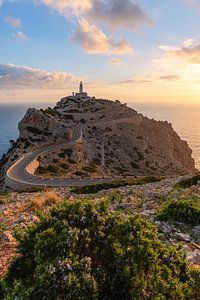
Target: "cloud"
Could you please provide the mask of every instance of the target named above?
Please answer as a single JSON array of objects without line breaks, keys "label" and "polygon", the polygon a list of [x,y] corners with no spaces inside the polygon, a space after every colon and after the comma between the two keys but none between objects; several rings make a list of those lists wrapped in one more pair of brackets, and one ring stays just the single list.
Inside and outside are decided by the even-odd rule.
[{"label": "cloud", "polygon": [[115,40],[111,37],[106,36],[103,31],[100,30],[96,25],[92,25],[85,19],[81,19],[79,22],[78,26],[73,36],[73,40],[80,44],[82,48],[86,50],[87,52],[92,54],[105,53],[109,53],[121,55],[124,54],[129,54],[133,51],[131,46],[126,39],[122,39],[118,42],[114,41]]},{"label": "cloud", "polygon": [[49,7],[66,16],[72,15],[75,16],[79,16],[83,14],[83,13],[91,8],[92,4],[92,0],[37,0],[34,2],[40,2]]},{"label": "cloud", "polygon": [[111,58],[110,61],[111,63],[118,66],[125,65],[126,64],[123,60],[116,58]]},{"label": "cloud", "polygon": [[152,75],[136,76],[129,79],[123,82],[120,83],[124,84],[140,84],[164,82],[172,82],[177,81],[181,79],[180,76],[172,74],[168,75],[158,76]]},{"label": "cloud", "polygon": [[160,76],[159,80],[164,81],[175,81],[180,80],[180,76],[176,75],[166,75],[164,76]]},{"label": "cloud", "polygon": [[19,29],[21,26],[21,20],[17,18],[14,18],[10,16],[6,16],[4,19],[6,23],[8,23],[11,27]]},{"label": "cloud", "polygon": [[73,15],[71,16],[81,17],[93,22],[98,22],[109,25],[113,29],[124,28],[134,30],[140,27],[145,24],[148,25],[152,25],[153,22],[147,15],[139,5],[132,0],[69,0],[35,0],[36,2],[40,2],[66,16]]},{"label": "cloud", "polygon": [[153,22],[142,9],[139,5],[130,0],[93,0],[92,6],[86,14],[86,17],[90,20],[94,22],[98,22],[109,25],[113,29],[119,29],[121,28],[134,30],[137,29],[143,25],[152,25]]},{"label": "cloud", "polygon": [[78,26],[76,29],[73,40],[79,43],[86,52],[95,54],[100,53],[126,54],[132,52],[132,48],[127,40],[123,39],[116,43],[113,38],[106,35],[98,26],[107,24],[110,29],[128,29],[135,30],[145,24],[152,26],[153,22],[138,4],[133,0],[60,0],[33,0],[43,4],[55,10],[66,17],[74,18],[78,22]]},{"label": "cloud", "polygon": [[163,50],[166,51],[169,56],[170,57],[174,57],[182,60],[186,63],[195,64],[200,64],[200,42],[197,41],[192,39],[187,39],[183,44],[183,46],[179,47],[170,48],[169,46],[165,46],[159,47]]},{"label": "cloud", "polygon": [[180,49],[176,46],[170,45],[160,45],[159,48],[160,49],[166,52],[169,52],[174,51]]},{"label": "cloud", "polygon": [[18,31],[14,34],[12,35],[19,40],[21,40],[22,41],[27,39],[27,37],[25,33],[21,31]]},{"label": "cloud", "polygon": [[45,70],[37,69],[25,66],[20,66],[12,64],[0,64],[0,88],[17,89],[39,89],[43,88],[52,89],[65,89],[68,85],[79,82],[78,78],[69,73],[63,72],[50,72]]},{"label": "cloud", "polygon": [[199,9],[200,9],[200,0],[183,0],[186,2]]}]

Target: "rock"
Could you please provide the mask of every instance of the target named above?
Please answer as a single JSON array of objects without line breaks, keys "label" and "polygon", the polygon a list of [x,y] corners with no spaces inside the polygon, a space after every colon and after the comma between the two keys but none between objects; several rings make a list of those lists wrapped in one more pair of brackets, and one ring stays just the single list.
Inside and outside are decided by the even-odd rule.
[{"label": "rock", "polygon": [[187,234],[176,232],[175,235],[179,241],[190,242],[191,239],[189,234]]},{"label": "rock", "polygon": [[31,215],[29,219],[30,219],[30,221],[34,222],[38,222],[39,220],[39,218],[37,216],[33,215]]},{"label": "rock", "polygon": [[145,210],[140,213],[142,215],[140,216],[147,217],[148,217],[154,214],[155,214],[156,210],[152,209],[153,210]]},{"label": "rock", "polygon": [[200,264],[200,253],[199,251],[195,251],[193,252],[189,252],[186,254],[186,258],[190,263],[195,264]]},{"label": "rock", "polygon": [[200,225],[196,226],[195,225],[192,229],[192,233],[199,239],[200,239]]},{"label": "rock", "polygon": [[16,241],[11,232],[9,231],[5,231],[3,234],[2,240],[9,243],[14,244],[16,243]]},{"label": "rock", "polygon": [[159,230],[160,231],[164,233],[165,234],[170,234],[172,232],[173,228],[173,227],[169,225],[170,224],[164,222],[156,221],[155,223],[157,226]]},{"label": "rock", "polygon": [[131,203],[121,203],[120,206],[121,207],[125,209],[132,208],[133,206],[133,204]]}]

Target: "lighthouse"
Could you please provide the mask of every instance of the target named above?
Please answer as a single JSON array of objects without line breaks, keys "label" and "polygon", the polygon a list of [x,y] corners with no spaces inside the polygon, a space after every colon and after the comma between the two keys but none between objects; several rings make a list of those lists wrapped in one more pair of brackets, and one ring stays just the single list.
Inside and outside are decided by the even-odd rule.
[{"label": "lighthouse", "polygon": [[83,92],[83,84],[81,80],[79,88],[79,93],[82,94]]},{"label": "lighthouse", "polygon": [[84,92],[83,83],[81,80],[79,87],[79,93],[76,93],[75,97],[76,95],[76,98],[80,98],[78,99],[83,98],[88,98],[88,96],[86,92]]}]

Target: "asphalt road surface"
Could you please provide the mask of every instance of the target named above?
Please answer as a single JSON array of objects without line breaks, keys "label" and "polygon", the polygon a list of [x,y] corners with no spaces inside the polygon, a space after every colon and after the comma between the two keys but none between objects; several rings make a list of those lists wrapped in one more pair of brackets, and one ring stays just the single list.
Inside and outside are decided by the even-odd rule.
[{"label": "asphalt road surface", "polygon": [[[26,154],[15,162],[7,171],[6,176],[6,186],[12,189],[18,190],[27,188],[42,187],[58,187],[77,186],[81,186],[114,181],[110,178],[101,179],[103,178],[96,178],[92,179],[92,178],[77,179],[55,178],[49,179],[38,176],[35,176],[28,173],[26,169],[28,165],[40,155],[43,155],[44,153],[48,153],[58,148],[58,145],[54,145]],[[59,145],[59,148],[63,146],[68,146],[74,143],[81,138],[82,132],[82,126],[77,126],[75,130],[71,139],[67,142]]]}]

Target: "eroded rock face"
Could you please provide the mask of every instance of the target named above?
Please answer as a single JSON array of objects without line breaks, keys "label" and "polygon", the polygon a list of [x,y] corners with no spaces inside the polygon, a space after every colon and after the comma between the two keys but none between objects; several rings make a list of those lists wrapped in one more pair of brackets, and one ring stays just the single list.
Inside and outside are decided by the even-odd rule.
[{"label": "eroded rock face", "polygon": [[33,109],[28,109],[23,119],[19,123],[18,128],[19,126],[20,138],[23,139],[27,139],[34,144],[32,145],[36,147],[36,144],[48,143],[53,142],[60,139],[69,139],[71,135],[71,131],[68,125],[58,114],[54,114],[53,110],[50,109],[46,111]]},{"label": "eroded rock face", "polygon": [[[139,175],[168,175],[183,174],[193,172],[195,168],[194,161],[191,156],[192,152],[185,141],[182,141],[168,122],[159,122],[148,119],[138,114],[133,117],[118,121],[112,121],[108,124],[98,124],[90,128],[85,128],[85,134],[87,141],[88,151],[93,159],[101,159],[102,155],[102,151],[104,151],[105,161],[105,167],[112,173],[120,174],[121,173]],[[101,147],[104,142],[104,148]]]},{"label": "eroded rock face", "polygon": [[[195,172],[195,164],[192,158],[192,152],[187,143],[181,140],[168,122],[160,122],[146,118],[132,109],[118,101],[112,101],[87,97],[78,99],[71,96],[62,99],[54,108],[48,108],[44,110],[28,109],[24,117],[19,124],[20,135],[17,141],[1,162],[1,172],[0,176],[3,182],[6,170],[19,157],[24,153],[43,148],[49,145],[56,145],[53,153],[48,155],[48,161],[49,165],[53,159],[59,167],[59,162],[70,170],[70,165],[73,164],[73,171],[82,169],[85,165],[87,170],[91,169],[91,163],[93,169],[97,169],[98,174],[109,175],[129,175],[133,176],[144,175],[175,175],[191,173]],[[70,146],[71,150],[63,149],[58,148],[72,137],[75,127],[82,125],[82,137],[81,141],[75,142]],[[40,164],[47,163],[41,158]]]}]

